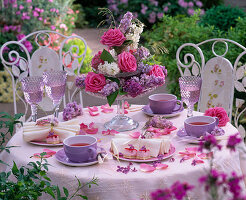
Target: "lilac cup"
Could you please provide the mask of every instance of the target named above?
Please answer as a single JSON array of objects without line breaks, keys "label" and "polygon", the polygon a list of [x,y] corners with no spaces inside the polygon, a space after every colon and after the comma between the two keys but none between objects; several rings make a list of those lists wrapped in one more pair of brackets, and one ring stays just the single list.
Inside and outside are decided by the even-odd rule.
[{"label": "lilac cup", "polygon": [[204,136],[206,132],[210,133],[214,130],[215,126],[217,126],[219,122],[219,120],[217,117],[203,116],[196,116],[188,118],[184,121],[184,127],[187,134],[188,135],[195,137],[199,137]]},{"label": "lilac cup", "polygon": [[[72,136],[67,138],[63,141],[64,146],[63,144],[64,151],[66,155],[70,161],[79,163],[80,162],[85,162],[90,161],[96,159],[97,155],[97,140],[95,137],[88,135],[80,135],[76,136]],[[80,143],[89,144],[85,146],[73,146],[71,145],[78,144]]]},{"label": "lilac cup", "polygon": [[[175,95],[162,93],[160,94],[154,94],[150,96],[149,97],[149,103],[150,107],[154,114],[169,114],[173,112],[177,111],[183,108],[182,104],[180,100],[177,100],[177,98]],[[178,103],[180,104],[177,104]]]}]

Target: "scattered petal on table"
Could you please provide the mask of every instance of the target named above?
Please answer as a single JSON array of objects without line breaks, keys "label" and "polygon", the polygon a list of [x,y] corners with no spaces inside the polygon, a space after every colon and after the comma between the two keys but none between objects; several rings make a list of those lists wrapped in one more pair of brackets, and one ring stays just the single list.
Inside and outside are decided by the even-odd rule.
[{"label": "scattered petal on table", "polygon": [[203,160],[195,159],[194,159],[191,164],[191,165],[195,166],[195,165],[204,163],[204,161]]},{"label": "scattered petal on table", "polygon": [[202,153],[198,155],[197,156],[202,159],[208,159],[212,157],[213,153],[214,152],[209,152],[211,153]]},{"label": "scattered petal on table", "polygon": [[102,131],[102,135],[106,136],[107,135],[112,135],[115,136],[113,135],[120,133],[118,131],[111,129],[113,130],[108,129],[107,131]]},{"label": "scattered petal on table", "polygon": [[98,111],[98,107],[94,106],[92,107],[87,107],[89,111],[93,112],[97,112]]},{"label": "scattered petal on table", "polygon": [[151,172],[155,171],[156,168],[148,164],[142,163],[144,164],[140,164],[140,170],[144,172]]},{"label": "scattered petal on table", "polygon": [[104,108],[104,110],[103,108],[101,112],[106,113],[112,113],[113,111],[113,109],[111,108]]},{"label": "scattered petal on table", "polygon": [[83,123],[82,123],[80,125],[80,129],[84,129],[89,127],[85,124]]},{"label": "scattered petal on table", "polygon": [[185,156],[184,155],[180,161],[180,163],[184,162],[184,161],[189,159],[193,157],[191,157],[186,155]]},{"label": "scattered petal on table", "polygon": [[124,114],[128,114],[128,112],[125,108],[124,110]]},{"label": "scattered petal on table", "polygon": [[95,113],[89,110],[89,114],[92,116],[98,116],[99,114],[100,113]]},{"label": "scattered petal on table", "polygon": [[96,134],[98,132],[98,128],[89,128],[91,129],[87,128],[89,129],[85,129],[85,132],[88,134]]},{"label": "scattered petal on table", "polygon": [[198,149],[200,148],[196,147],[186,147],[185,150],[189,152],[194,152],[192,153],[198,152]]},{"label": "scattered petal on table", "polygon": [[193,157],[196,156],[196,153],[192,152],[187,152],[189,151],[181,152],[183,151],[179,152],[180,155],[185,156]]},{"label": "scattered petal on table", "polygon": [[142,134],[139,132],[134,132],[130,134],[130,138],[131,137],[135,139],[140,138],[138,137]]},{"label": "scattered petal on table", "polygon": [[104,104],[106,105],[103,105],[99,108],[104,109],[114,109],[110,107],[109,104]]},{"label": "scattered petal on table", "polygon": [[165,169],[169,166],[167,164],[157,163],[156,165],[156,169]]},{"label": "scattered petal on table", "polygon": [[124,103],[124,109],[126,109],[130,108],[130,104],[126,101]]}]

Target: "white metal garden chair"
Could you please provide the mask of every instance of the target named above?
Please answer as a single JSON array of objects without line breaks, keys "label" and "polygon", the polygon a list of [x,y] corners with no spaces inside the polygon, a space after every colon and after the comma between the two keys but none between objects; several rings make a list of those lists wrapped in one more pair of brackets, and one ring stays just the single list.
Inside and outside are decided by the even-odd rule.
[{"label": "white metal garden chair", "polygon": [[[186,43],[180,46],[177,51],[176,54],[177,63],[181,76],[190,76],[188,75],[201,76],[203,81],[201,91],[200,98],[198,104],[198,111],[203,112],[207,109],[211,107],[217,107],[217,106],[225,108],[230,119],[232,119],[233,99],[235,90],[239,93],[238,97],[234,103],[236,104],[236,109],[233,117],[234,119],[234,123],[243,138],[245,137],[245,130],[243,126],[239,124],[242,117],[245,113],[246,109],[245,99],[246,93],[246,63],[239,65],[241,59],[246,53],[246,48],[238,43],[234,41],[228,39],[218,38],[210,39],[197,44],[191,43]],[[226,58],[225,57],[230,50],[227,44],[231,45],[235,45],[243,51],[238,55],[235,61],[231,61]],[[225,45],[225,52],[221,55],[217,55],[215,49],[216,44],[218,45],[219,42]],[[209,48],[211,48],[212,56],[206,60],[203,53],[204,49],[204,45],[210,45]],[[196,52],[196,56],[184,49],[188,47],[189,48],[193,47]],[[183,56],[184,64],[181,62],[180,57]]]},{"label": "white metal garden chair", "polygon": [[[14,112],[15,114],[18,112],[16,102],[16,95],[22,101],[25,107],[25,115],[26,115],[29,107],[21,95],[17,92],[20,87],[20,80],[25,77],[30,76],[41,76],[44,71],[52,69],[57,70],[64,70],[68,72],[67,89],[67,95],[63,99],[64,106],[66,105],[66,101],[70,102],[73,101],[75,94],[79,91],[81,105],[83,106],[82,94],[74,85],[74,81],[75,75],[80,75],[80,70],[86,55],[87,47],[86,41],[78,35],[66,36],[58,32],[46,30],[41,30],[30,34],[18,41],[10,41],[5,43],[0,50],[0,55],[1,61],[5,68],[9,73],[12,79]],[[52,101],[45,95],[39,105],[44,111],[53,111],[53,106]],[[32,41],[32,45],[37,45],[39,48],[30,54],[24,44],[25,41]],[[83,51],[77,44],[84,45]]]}]

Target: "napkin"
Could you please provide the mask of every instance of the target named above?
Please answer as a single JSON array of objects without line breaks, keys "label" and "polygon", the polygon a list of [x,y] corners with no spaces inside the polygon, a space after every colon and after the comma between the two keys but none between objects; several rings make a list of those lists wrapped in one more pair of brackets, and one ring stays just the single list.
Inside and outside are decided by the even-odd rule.
[{"label": "napkin", "polygon": [[[35,141],[45,141],[47,136],[48,136],[51,129],[51,124],[47,124],[40,126],[41,125],[36,125],[36,122],[27,122],[23,124],[23,138],[26,142]],[[60,122],[54,126],[53,125],[53,130],[55,134],[59,136],[61,142],[62,141],[69,136],[73,136],[79,133],[80,128],[79,123],[80,122],[76,119],[72,120],[71,120],[64,122]]]},{"label": "napkin", "polygon": [[133,139],[128,136],[121,134],[117,134],[111,141],[111,149],[115,155],[119,155],[120,152],[124,152],[125,147],[126,148],[129,148],[129,145],[133,145],[135,149],[139,150],[140,148],[144,146],[148,149],[150,150],[150,154],[152,157],[156,157],[160,154],[168,153],[170,149],[171,145],[170,139],[162,138],[140,139],[142,138],[134,139]]}]

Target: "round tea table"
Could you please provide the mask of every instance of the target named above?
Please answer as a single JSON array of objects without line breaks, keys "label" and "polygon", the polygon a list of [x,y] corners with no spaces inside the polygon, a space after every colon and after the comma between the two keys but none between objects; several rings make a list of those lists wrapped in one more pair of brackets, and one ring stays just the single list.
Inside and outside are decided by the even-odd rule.
[{"label": "round tea table", "polygon": [[[98,145],[104,148],[109,154],[109,159],[103,163],[84,167],[72,167],[61,164],[56,160],[54,156],[47,159],[50,164],[48,174],[52,180],[52,184],[66,187],[72,194],[76,189],[78,184],[75,175],[83,184],[94,177],[98,177],[98,186],[94,185],[90,188],[84,188],[83,192],[91,200],[109,200],[114,199],[125,200],[150,199],[149,194],[156,189],[168,187],[177,180],[181,182],[187,182],[192,185],[196,186],[188,195],[190,199],[197,200],[207,199],[204,190],[200,185],[198,181],[199,177],[205,174],[209,164],[206,159],[204,164],[191,165],[192,159],[180,162],[179,151],[184,151],[185,147],[193,145],[184,142],[176,135],[177,130],[182,127],[183,123],[186,118],[186,111],[175,117],[169,118],[178,129],[172,133],[166,137],[172,138],[172,143],[175,147],[176,151],[173,157],[175,161],[170,163],[169,159],[163,161],[162,163],[168,164],[168,168],[164,170],[156,170],[150,173],[140,171],[138,162],[132,165],[139,171],[125,174],[117,171],[117,166],[127,166],[129,162],[121,161],[119,162],[113,158],[109,152],[110,144],[112,136],[103,136],[101,133],[103,129],[103,124],[111,119],[116,113],[116,106],[114,112],[109,114],[101,113],[97,116],[90,116],[86,107],[84,110],[84,115],[79,117],[80,122],[87,124],[94,122],[99,128],[99,132],[94,136],[100,139]],[[29,158],[35,153],[41,153],[45,147],[31,144],[23,141],[21,127],[6,145],[12,146],[19,146],[10,149],[10,154],[6,152],[0,153],[0,158],[11,166],[14,160],[18,166],[25,165],[29,162],[39,160],[35,158]],[[241,176],[242,170],[240,164],[239,151],[231,152],[224,147],[221,151],[214,152],[215,157],[213,166],[217,169],[227,173],[234,171]],[[133,105],[129,111],[128,115],[139,122],[140,126],[135,131],[141,131],[141,129],[149,118],[141,110],[142,105]],[[223,128],[227,136],[238,132],[236,128],[229,123]],[[10,170],[8,166],[0,164],[0,171]],[[57,152],[63,147],[47,147]],[[223,140],[219,142],[224,145],[227,141]],[[194,112],[194,115],[202,115],[202,113]],[[44,195],[41,199],[51,199]],[[246,186],[241,184],[244,191]],[[128,134],[132,132],[126,132],[123,134]],[[222,198],[227,200],[227,197]]]}]

